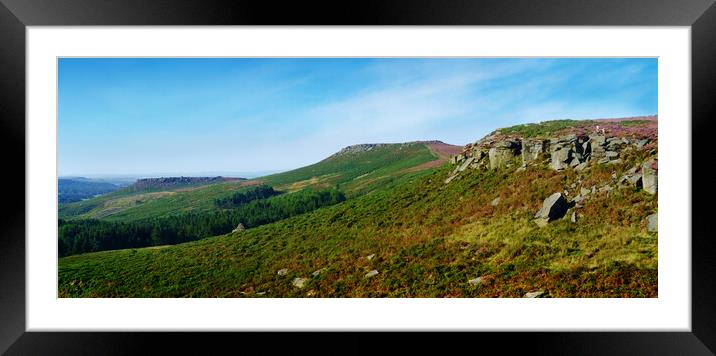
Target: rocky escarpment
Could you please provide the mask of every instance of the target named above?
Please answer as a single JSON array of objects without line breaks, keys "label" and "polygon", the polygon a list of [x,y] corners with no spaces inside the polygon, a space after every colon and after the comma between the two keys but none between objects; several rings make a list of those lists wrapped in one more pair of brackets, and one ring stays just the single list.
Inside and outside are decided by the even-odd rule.
[{"label": "rocky escarpment", "polygon": [[328,158],[350,154],[360,153],[370,151],[379,148],[389,146],[404,146],[416,144],[433,145],[446,145],[442,141],[436,140],[429,141],[414,141],[402,143],[381,143],[359,144],[348,146],[343,148]]},{"label": "rocky escarpment", "polygon": [[139,179],[128,188],[135,190],[162,188],[170,188],[184,186],[216,183],[228,181],[232,181],[247,180],[243,178],[230,178],[218,176],[216,177],[185,177],[172,177],[150,178]]},{"label": "rocky escarpment", "polygon": [[[579,122],[579,126],[563,129],[550,134],[534,135],[522,135],[511,132],[520,130],[509,130],[504,134],[498,130],[476,142],[466,145],[461,153],[450,158],[450,162],[455,166],[445,181],[446,185],[468,170],[502,169],[520,171],[532,166],[542,166],[556,171],[573,170],[585,175],[594,165],[612,165],[624,173],[618,175],[614,172],[610,182],[601,186],[581,187],[579,181],[573,182],[564,188],[580,192],[569,201],[563,192],[556,192],[545,200],[542,208],[535,216],[535,221],[542,227],[548,222],[564,216],[572,206],[579,207],[581,202],[597,192],[606,192],[620,187],[631,186],[651,194],[657,194],[658,169],[657,146],[657,123],[655,119],[643,122],[623,121],[591,121],[586,124]],[[622,158],[628,155],[632,158],[628,162]],[[650,229],[655,229],[655,223],[650,223]],[[639,155],[629,155],[637,151]],[[633,157],[641,157],[636,162]],[[571,219],[576,220],[576,213]]]}]

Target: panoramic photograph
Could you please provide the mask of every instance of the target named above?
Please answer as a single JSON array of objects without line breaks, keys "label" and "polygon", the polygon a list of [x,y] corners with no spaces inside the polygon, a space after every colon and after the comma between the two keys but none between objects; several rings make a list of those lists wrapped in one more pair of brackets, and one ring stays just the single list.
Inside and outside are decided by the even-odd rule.
[{"label": "panoramic photograph", "polygon": [[433,58],[58,58],[57,167],[57,241],[58,268],[57,295],[61,298],[658,298],[658,58]]}]

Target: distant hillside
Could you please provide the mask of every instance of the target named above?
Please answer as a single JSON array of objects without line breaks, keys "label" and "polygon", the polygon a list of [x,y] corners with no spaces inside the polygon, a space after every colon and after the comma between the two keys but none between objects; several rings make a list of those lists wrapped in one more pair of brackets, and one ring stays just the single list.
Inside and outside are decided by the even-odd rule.
[{"label": "distant hillside", "polygon": [[[408,173],[414,168],[436,159],[432,149],[420,144],[377,146],[348,150],[309,167],[264,179],[288,187],[292,185],[336,184],[358,193],[364,174],[374,181],[383,176],[405,175],[366,194],[358,194],[343,202],[258,227],[179,245],[84,254],[59,259],[59,296],[66,297],[658,297],[658,235],[657,228],[658,120],[629,120],[585,121],[562,120],[500,129],[466,146],[439,167]],[[353,152],[358,159],[347,159]]]},{"label": "distant hillside", "polygon": [[70,179],[60,178],[58,181],[58,199],[59,203],[66,203],[75,202],[91,198],[114,191],[121,188],[120,186],[113,184],[102,182],[97,182],[84,178]]},{"label": "distant hillside", "polygon": [[280,191],[292,192],[308,188],[320,190],[330,188],[341,189],[349,198],[398,184],[401,180],[425,173],[429,170],[447,161],[450,152],[459,152],[462,147],[449,145],[436,141],[423,141],[399,144],[382,144],[360,145],[373,148],[362,150],[344,149],[343,153],[352,152],[348,154],[335,154],[315,164],[290,171],[249,180],[217,177],[190,178],[186,177],[142,179],[130,187],[95,199],[59,206],[60,218],[67,219],[103,219],[117,221],[128,221],[188,212],[204,212],[216,209],[214,200],[228,197],[244,187],[260,184],[267,184]]}]

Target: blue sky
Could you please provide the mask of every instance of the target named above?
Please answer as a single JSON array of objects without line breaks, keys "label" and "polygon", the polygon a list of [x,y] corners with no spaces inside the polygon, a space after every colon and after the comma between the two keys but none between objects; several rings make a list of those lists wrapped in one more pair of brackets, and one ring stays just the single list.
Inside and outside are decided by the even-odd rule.
[{"label": "blue sky", "polygon": [[398,142],[435,139],[458,145],[474,142],[496,128],[517,124],[556,119],[610,118],[657,114],[657,60],[633,58],[616,59],[452,58],[206,58],[199,59],[139,58],[97,59],[63,58],[59,60],[58,128],[59,175],[154,175],[268,171],[291,169],[316,162],[348,145],[361,143]]}]

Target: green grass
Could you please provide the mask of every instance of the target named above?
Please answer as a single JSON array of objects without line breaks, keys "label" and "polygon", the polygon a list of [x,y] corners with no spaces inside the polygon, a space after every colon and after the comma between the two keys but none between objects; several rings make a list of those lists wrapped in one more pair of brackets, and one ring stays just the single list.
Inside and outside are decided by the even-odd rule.
[{"label": "green grass", "polygon": [[498,130],[501,134],[510,135],[518,135],[526,138],[547,136],[548,135],[561,130],[569,128],[592,126],[595,122],[591,120],[553,120],[551,121],[546,121],[538,123],[533,123],[511,126],[513,127],[502,128]]},{"label": "green grass", "polygon": [[[104,252],[66,257],[59,260],[59,296],[64,297],[397,297],[520,297],[531,290],[543,289],[552,297],[655,297],[657,293],[657,234],[646,232],[644,217],[656,209],[657,197],[627,187],[595,195],[578,210],[580,217],[576,224],[563,219],[540,229],[530,220],[546,196],[581,180],[580,186],[601,185],[611,180],[611,173],[628,169],[640,156],[625,156],[625,165],[595,167],[583,172],[559,172],[533,167],[522,172],[468,170],[446,186],[443,182],[453,167],[446,165],[438,169],[405,178],[389,187],[351,199],[343,203],[242,232],[168,247]],[[306,287],[299,289],[290,285],[294,277],[309,277]],[[482,275],[489,282],[475,286],[467,281]],[[367,279],[363,276],[372,269],[380,271],[377,276]],[[279,276],[276,272],[284,267],[289,269],[288,276]],[[489,204],[497,195],[502,199],[495,208]],[[321,273],[314,277],[311,273],[320,269]],[[376,253],[371,261],[365,257]]]}]

